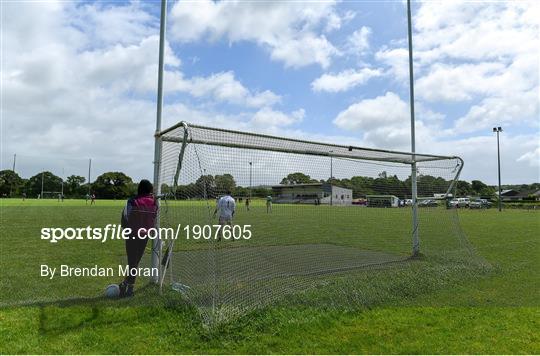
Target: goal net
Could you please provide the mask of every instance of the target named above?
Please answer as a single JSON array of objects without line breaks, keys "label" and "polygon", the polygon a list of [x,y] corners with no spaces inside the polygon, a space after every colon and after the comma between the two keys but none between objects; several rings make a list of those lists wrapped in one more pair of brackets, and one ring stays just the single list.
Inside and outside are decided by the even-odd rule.
[{"label": "goal net", "polygon": [[[455,211],[447,203],[452,195],[463,164],[461,158],[380,150],[299,140],[193,125],[182,122],[160,133],[161,143],[160,177],[161,203],[160,223],[162,228],[179,228],[178,238],[163,241],[160,280],[163,290],[186,298],[199,309],[205,322],[212,323],[223,321],[286,295],[292,295],[308,290],[324,291],[345,278],[376,278],[377,283],[382,280],[394,281],[399,278],[399,271],[419,265],[432,267],[436,264],[457,266],[470,259],[473,254],[459,226]],[[229,194],[235,201],[235,214],[229,221],[226,209],[217,206],[221,198]],[[411,169],[416,162],[418,199],[416,208],[412,200]],[[413,243],[415,231],[419,237],[420,257],[412,259]],[[417,224],[413,225],[413,212],[417,210]]]}]

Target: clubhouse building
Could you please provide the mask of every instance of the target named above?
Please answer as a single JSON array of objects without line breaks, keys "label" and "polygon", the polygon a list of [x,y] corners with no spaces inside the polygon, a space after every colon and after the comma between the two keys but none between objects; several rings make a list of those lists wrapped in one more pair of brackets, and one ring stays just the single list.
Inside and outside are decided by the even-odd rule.
[{"label": "clubhouse building", "polygon": [[304,184],[300,184],[280,185],[272,186],[272,189],[275,203],[288,203],[311,204],[340,205],[352,205],[353,194],[352,190],[327,183],[306,183]]}]

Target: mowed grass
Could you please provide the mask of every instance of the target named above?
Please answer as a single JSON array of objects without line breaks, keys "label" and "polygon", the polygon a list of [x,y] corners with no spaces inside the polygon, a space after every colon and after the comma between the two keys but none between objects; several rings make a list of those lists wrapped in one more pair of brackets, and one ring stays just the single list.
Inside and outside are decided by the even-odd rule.
[{"label": "mowed grass", "polygon": [[[100,298],[67,300],[66,296],[75,297],[98,296],[105,283],[103,278],[88,278],[74,288],[64,279],[47,281],[40,277],[36,268],[40,263],[59,260],[67,264],[95,263],[105,265],[123,261],[123,246],[119,240],[102,244],[94,241],[61,242],[55,245],[39,240],[39,229],[49,223],[53,226],[101,226],[118,221],[123,201],[98,201],[96,206],[87,206],[84,201],[39,201],[1,200],[0,212],[1,270],[0,353],[531,353],[540,354],[540,278],[540,214],[528,211],[459,211],[461,223],[473,246],[492,266],[488,272],[439,284],[421,283],[424,269],[415,270],[418,265],[403,266],[404,281],[418,280],[414,285],[397,284],[390,290],[397,298],[369,299],[369,293],[346,304],[351,290],[363,294],[347,284],[348,293],[344,299],[330,288],[316,289],[262,308],[214,329],[204,328],[197,310],[183,301],[160,298],[152,287],[146,289],[130,300],[108,301]],[[409,216],[389,208],[377,225],[369,223],[368,210],[360,208],[362,222],[352,227],[343,224],[359,219],[351,219],[352,213],[337,213],[330,218],[341,220],[332,243],[375,248],[395,248],[398,253],[408,246],[407,238],[391,229],[388,224],[400,225]],[[304,229],[300,214],[284,209],[279,219],[283,229]],[[396,236],[376,244],[368,238],[376,229],[393,231]],[[443,215],[427,214],[431,226],[448,224]],[[313,234],[301,234],[302,243],[310,243]],[[351,231],[367,237],[350,241]],[[27,305],[6,305],[11,301],[27,302]],[[275,225],[261,228],[258,234],[263,234]],[[312,214],[335,214],[319,209]],[[327,233],[324,226],[316,226],[318,232]],[[432,226],[425,233],[437,234]],[[369,281],[377,286],[378,277]]]}]

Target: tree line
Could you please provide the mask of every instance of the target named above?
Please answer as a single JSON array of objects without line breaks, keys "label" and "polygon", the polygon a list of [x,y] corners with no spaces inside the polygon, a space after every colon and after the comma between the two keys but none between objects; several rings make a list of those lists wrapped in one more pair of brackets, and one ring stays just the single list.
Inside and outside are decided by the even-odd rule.
[{"label": "tree line", "polygon": [[[411,176],[404,180],[400,180],[396,175],[390,175],[385,171],[381,171],[377,177],[355,176],[350,178],[340,179],[333,177],[326,180],[319,180],[313,179],[308,175],[298,172],[290,174],[281,180],[281,184],[329,183],[345,188],[353,190],[353,198],[360,198],[369,195],[394,195],[402,199],[410,198],[412,194],[411,189]],[[452,182],[441,177],[436,177],[429,175],[418,175],[417,180],[418,197],[430,197],[436,194],[446,193]],[[491,198],[495,193],[495,189],[478,180],[474,180],[470,183],[466,181],[458,180],[455,185],[457,196],[479,196],[487,198]]]},{"label": "tree line", "polygon": [[15,172],[11,170],[2,170],[0,173],[0,196],[5,197],[19,197],[25,195],[30,198],[35,198],[41,195],[42,191],[51,194],[55,197],[63,191],[64,197],[69,198],[83,198],[88,194],[94,194],[100,198],[107,199],[122,199],[134,195],[137,190],[137,184],[128,176],[121,172],[107,172],[97,177],[95,181],[89,184],[84,177],[77,175],[68,176],[64,182],[61,178],[48,171],[40,172],[28,179],[22,178]]},{"label": "tree line", "polygon": [[[84,198],[88,193],[93,194],[102,199],[123,199],[136,194],[137,184],[128,176],[122,172],[106,172],[97,177],[95,181],[89,184],[84,177],[76,175],[70,175],[63,183],[61,178],[48,171],[41,172],[27,179],[21,178],[17,173],[10,170],[2,170],[0,174],[0,196],[20,197],[24,193],[28,197],[36,197],[43,191],[60,193],[62,185],[65,198]],[[352,190],[354,199],[376,194],[385,195],[394,195],[403,199],[411,196],[411,177],[402,180],[395,175],[390,175],[383,171],[377,177],[355,176],[350,178],[340,179],[333,177],[326,180],[317,180],[301,172],[290,173],[279,182],[283,184],[329,183]],[[238,185],[231,173],[221,175],[202,175],[193,183],[172,187],[166,184],[162,184],[162,192],[177,199],[208,198],[216,198],[229,190],[234,196],[240,197],[244,196],[265,197],[272,194],[271,187],[265,186],[247,187]],[[417,179],[418,195],[426,197],[446,192],[451,182],[441,177],[436,177],[428,175],[419,175]],[[478,180],[470,182],[459,180],[456,184],[456,196],[478,196],[489,198],[495,196],[496,189]],[[536,183],[525,187],[533,189],[540,185]]]}]

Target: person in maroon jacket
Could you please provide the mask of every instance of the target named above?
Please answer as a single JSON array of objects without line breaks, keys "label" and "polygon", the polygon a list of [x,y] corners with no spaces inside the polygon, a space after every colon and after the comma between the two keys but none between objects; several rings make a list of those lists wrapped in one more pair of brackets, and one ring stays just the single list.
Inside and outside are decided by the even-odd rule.
[{"label": "person in maroon jacket", "polygon": [[[148,241],[146,231],[151,228],[155,227],[155,222],[158,210],[158,206],[153,195],[153,187],[149,180],[143,179],[138,186],[137,196],[129,199],[122,213],[121,223],[123,228],[131,228],[130,238],[125,240],[125,245],[129,271],[136,270],[143,255]],[[123,282],[119,284],[120,292],[120,297],[130,297],[134,295],[134,286],[137,274],[129,273],[125,278]]]}]

